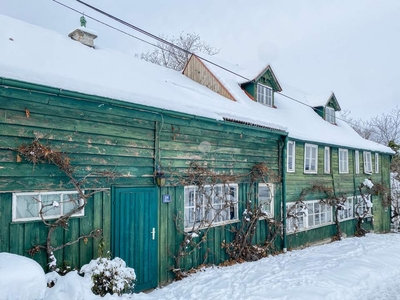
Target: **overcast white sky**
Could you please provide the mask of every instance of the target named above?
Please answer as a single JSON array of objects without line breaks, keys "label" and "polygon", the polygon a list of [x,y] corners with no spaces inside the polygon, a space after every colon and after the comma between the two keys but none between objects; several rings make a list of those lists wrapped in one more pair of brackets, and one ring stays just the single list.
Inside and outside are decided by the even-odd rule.
[{"label": "overcast white sky", "polygon": [[[217,48],[221,49],[219,57],[230,62],[242,64],[258,62],[261,66],[271,64],[279,80],[284,83],[314,94],[326,94],[331,91],[335,92],[342,109],[351,111],[351,116],[365,118],[388,112],[399,104],[400,84],[400,0],[332,0],[328,1],[314,0],[266,0],[253,3],[235,0],[203,0],[199,1],[177,0],[164,1],[160,0],[146,1],[118,0],[87,0],[85,1],[156,35],[178,36],[182,31],[198,33],[204,41]],[[50,0],[0,0],[0,13],[66,34],[79,25],[79,15]],[[133,54],[148,50],[149,46],[88,19],[87,27],[96,31],[100,37],[95,42],[99,47],[116,49]],[[142,38],[140,34],[99,15],[73,0],[58,0],[88,15],[93,16]]]}]

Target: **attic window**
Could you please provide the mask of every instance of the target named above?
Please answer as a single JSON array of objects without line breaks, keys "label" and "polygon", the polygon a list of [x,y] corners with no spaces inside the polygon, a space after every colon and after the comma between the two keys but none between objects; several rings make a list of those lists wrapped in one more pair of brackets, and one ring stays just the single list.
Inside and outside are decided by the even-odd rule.
[{"label": "attic window", "polygon": [[272,89],[269,87],[258,83],[257,86],[257,102],[271,107],[273,106],[272,95]]},{"label": "attic window", "polygon": [[330,123],[335,124],[335,110],[333,108],[329,107],[325,107],[325,120]]}]

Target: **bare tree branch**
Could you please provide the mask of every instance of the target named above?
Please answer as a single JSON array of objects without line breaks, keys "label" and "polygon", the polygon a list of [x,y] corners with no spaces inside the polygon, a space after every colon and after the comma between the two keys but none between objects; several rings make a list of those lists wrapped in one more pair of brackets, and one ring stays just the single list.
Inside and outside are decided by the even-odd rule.
[{"label": "bare tree branch", "polygon": [[193,53],[194,52],[201,52],[209,55],[213,55],[217,54],[220,50],[216,48],[212,47],[203,41],[201,39],[199,35],[195,33],[186,33],[182,32],[178,38],[174,37],[168,39],[168,36],[160,36],[160,37],[181,48],[188,51],[188,52],[182,51],[170,45],[159,42],[157,44],[157,48],[152,51],[149,51],[145,53],[137,54],[136,56],[144,60],[179,71],[182,71],[185,65],[189,58],[189,52]]}]

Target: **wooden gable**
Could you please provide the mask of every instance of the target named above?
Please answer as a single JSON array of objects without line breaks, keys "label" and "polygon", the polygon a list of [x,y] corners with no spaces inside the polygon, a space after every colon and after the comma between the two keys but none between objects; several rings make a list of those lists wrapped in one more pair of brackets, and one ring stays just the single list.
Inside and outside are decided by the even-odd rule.
[{"label": "wooden gable", "polygon": [[237,101],[232,95],[215,76],[204,64],[196,55],[192,55],[188,61],[182,73],[189,78],[198,83],[207,87],[208,88],[224,97],[229,99],[233,101]]},{"label": "wooden gable", "polygon": [[336,111],[341,111],[341,108],[334,93],[332,92],[331,96],[330,96],[326,105],[326,106],[331,107]]},{"label": "wooden gable", "polygon": [[[273,89],[274,92],[279,92],[283,91],[270,65],[268,65],[251,81],[269,86]],[[248,82],[244,83],[245,84]]]}]

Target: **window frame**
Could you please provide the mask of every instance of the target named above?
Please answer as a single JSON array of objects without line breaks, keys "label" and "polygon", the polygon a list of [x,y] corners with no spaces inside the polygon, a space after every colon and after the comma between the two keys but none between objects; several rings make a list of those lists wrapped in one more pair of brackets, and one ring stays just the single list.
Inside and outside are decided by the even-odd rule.
[{"label": "window frame", "polygon": [[[358,212],[360,216],[359,209],[360,210],[363,211],[365,210],[363,209],[367,209],[367,214],[364,216],[364,214],[360,215],[363,216],[365,217],[364,218],[373,216],[372,207],[373,209],[372,199],[371,195],[366,195],[367,199],[367,203],[363,202],[359,207],[359,200],[363,198],[361,197],[363,196],[359,195],[355,197],[356,199],[356,201],[354,203],[355,207],[354,210],[354,214],[356,217],[356,212]],[[368,201],[370,205],[368,208]]]},{"label": "window frame", "polygon": [[372,174],[372,157],[371,152],[367,151],[363,151],[363,155],[364,171],[365,174]]},{"label": "window frame", "polygon": [[[58,202],[59,206],[53,206],[56,207],[60,207],[59,212],[61,213],[45,215],[43,218],[46,220],[52,219],[56,219],[68,212],[64,212],[65,203],[68,203],[62,200],[64,195],[78,195],[78,191],[51,191],[49,192],[17,192],[12,194],[12,222],[18,222],[35,221],[42,220],[39,214],[42,206],[42,196],[59,196]],[[34,200],[33,204],[37,204],[37,208],[36,210],[37,216],[27,217],[17,217],[17,204],[19,196],[27,197],[34,196],[38,197],[38,201]],[[71,216],[73,217],[82,217],[85,215],[84,208],[76,213]],[[79,199],[79,205],[83,205],[84,201],[83,199]]]},{"label": "window frame", "polygon": [[331,157],[330,152],[331,154],[330,147],[326,146],[325,145],[324,152],[324,173],[326,174],[330,174],[331,172]]},{"label": "window frame", "polygon": [[330,123],[333,124],[335,124],[336,120],[335,112],[334,108],[327,106],[325,108],[325,120]]},{"label": "window frame", "polygon": [[375,173],[379,173],[379,153],[375,153]]},{"label": "window frame", "polygon": [[[340,148],[338,150],[339,169],[339,174],[348,174],[349,172],[349,164],[348,149]],[[346,153],[346,159],[343,159],[342,154]],[[344,169],[342,168],[345,167]]]},{"label": "window frame", "polygon": [[[296,142],[294,141],[288,141],[287,148],[287,172],[292,173],[296,172],[295,171],[295,158],[296,146]],[[290,145],[292,148],[292,156],[290,156],[290,150],[289,152]],[[289,167],[289,166],[291,162],[292,168]]]},{"label": "window frame", "polygon": [[355,174],[360,174],[360,155],[358,150],[355,150]]},{"label": "window frame", "polygon": [[[340,222],[348,220],[353,219],[355,218],[354,207],[354,197],[347,197],[346,204],[347,204],[345,209],[341,210],[338,211],[338,221]],[[347,210],[347,214],[346,212]]]},{"label": "window frame", "polygon": [[261,204],[267,201],[261,201],[260,203],[260,187],[267,187],[269,191],[270,199],[269,203],[270,209],[270,211],[263,211],[261,212],[265,213],[267,218],[273,218],[275,214],[274,210],[274,185],[271,183],[259,183],[258,186],[257,201],[258,199],[258,207],[259,207],[263,206]]},{"label": "window frame", "polygon": [[257,102],[270,107],[273,107],[273,92],[272,88],[268,86],[263,84],[257,83],[256,94],[257,98]]},{"label": "window frame", "polygon": [[[325,226],[327,226],[334,223],[333,216],[333,211],[332,206],[321,202],[320,200],[310,200],[303,203],[296,204],[295,213],[303,214],[297,217],[300,219],[299,224],[297,231],[293,225],[296,220],[289,220],[286,216],[286,229],[288,234],[297,233],[295,232],[308,230]],[[287,212],[293,204],[289,203],[287,205]],[[321,222],[323,217],[326,222]],[[310,223],[310,217],[314,220]],[[318,211],[315,210],[317,203]],[[318,216],[318,221],[316,221],[316,216]],[[305,203],[306,207],[302,207]],[[309,224],[312,223],[312,225]]]},{"label": "window frame", "polygon": [[[205,185],[203,190],[212,189],[210,196],[203,194],[199,196],[198,193],[199,186],[195,185],[184,186],[184,231],[190,231],[194,229],[201,229],[209,226],[214,227],[236,222],[240,221],[239,216],[239,209],[238,205],[239,201],[238,199],[239,187],[237,183],[225,184]],[[233,211],[235,218],[223,219],[221,221],[213,220],[217,213],[215,209],[210,210],[210,203],[211,199],[207,199],[207,197],[212,198],[217,196],[216,189],[221,188],[221,193],[223,188],[227,188],[229,189],[234,188]],[[200,208],[199,214],[201,219],[197,220],[197,214],[193,210],[194,219],[191,223],[190,209],[195,209],[198,205]],[[193,204],[190,206],[190,199],[186,199],[190,194],[190,189],[192,189],[194,193]],[[229,207],[223,209],[219,213],[225,211],[225,215],[229,216],[232,212]],[[222,201],[226,200],[226,191],[223,198],[222,196],[220,203],[212,203],[212,205],[223,205]],[[206,215],[210,213],[211,224],[207,221],[210,219]],[[195,204],[195,201],[199,201],[200,204]]]},{"label": "window frame", "polygon": [[[304,148],[304,166],[303,170],[305,174],[317,174],[318,172],[318,145],[313,144],[305,143]],[[310,170],[312,169],[307,170],[306,168],[307,164],[307,160],[309,160],[309,165],[311,169],[312,163],[313,159],[315,163],[315,170]],[[310,150],[309,152],[310,156],[308,159],[307,155],[307,148],[311,149]],[[313,154],[313,150],[315,150],[315,155],[314,159],[312,156]]]}]

